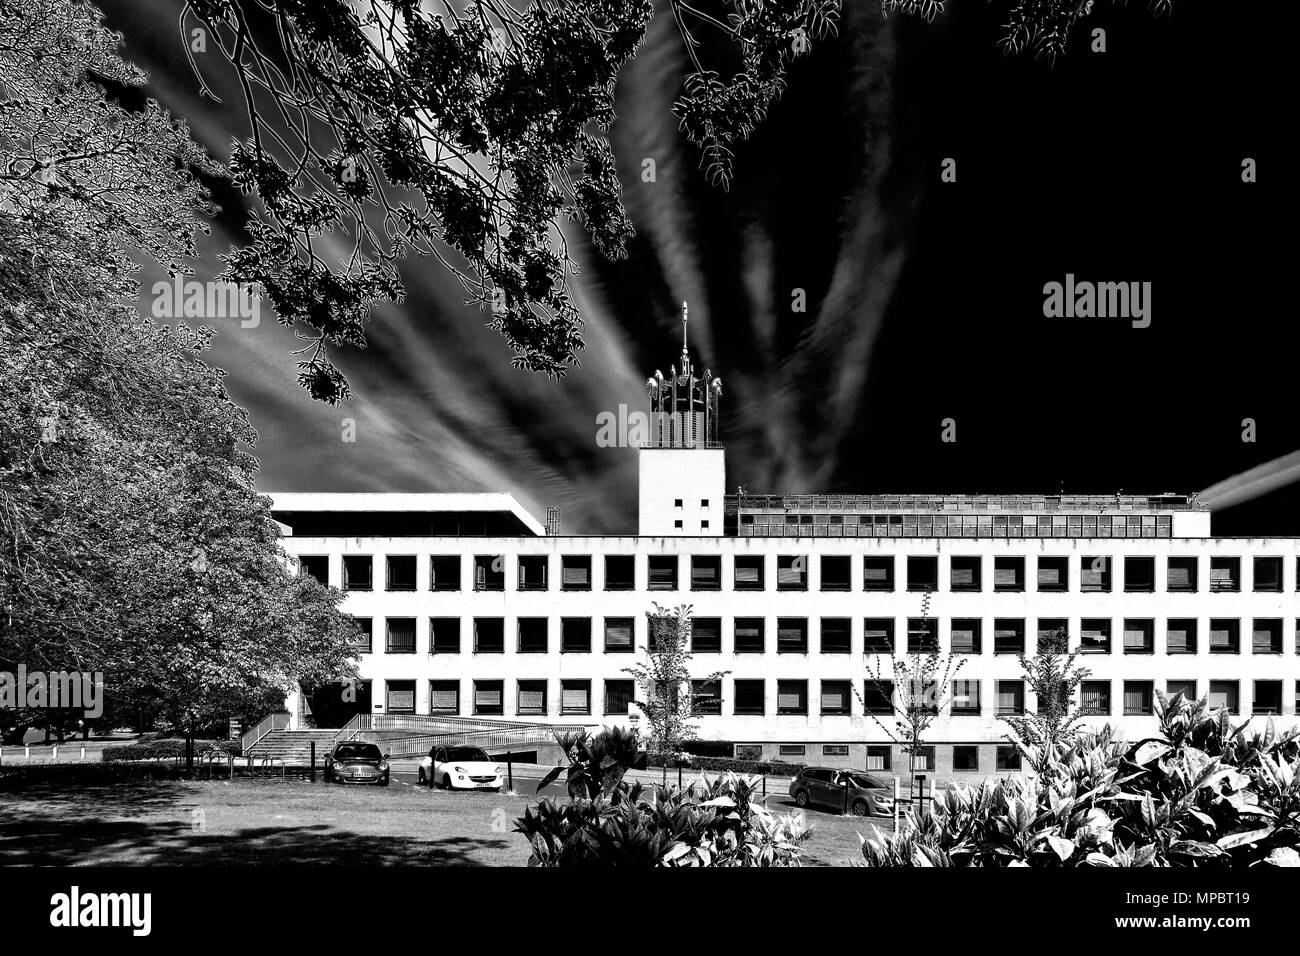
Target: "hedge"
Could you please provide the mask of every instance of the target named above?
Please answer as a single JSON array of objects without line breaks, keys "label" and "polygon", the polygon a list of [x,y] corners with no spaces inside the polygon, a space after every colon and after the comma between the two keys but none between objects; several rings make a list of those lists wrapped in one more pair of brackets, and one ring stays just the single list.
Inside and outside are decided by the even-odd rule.
[{"label": "hedge", "polygon": [[[186,743],[185,739],[168,738],[122,745],[105,746],[102,752],[102,761],[107,762],[184,758],[186,751]],[[241,742],[236,740],[205,740],[197,739],[193,741],[195,760],[207,751],[217,749],[233,756],[240,756],[242,752]]]},{"label": "hedge", "polygon": [[[792,777],[805,768],[806,764],[775,760],[763,761],[742,760],[733,758],[693,756],[683,764],[683,768],[710,771],[729,771],[744,774],[753,774]],[[676,754],[650,753],[647,757],[646,766],[675,768],[677,765]]]}]

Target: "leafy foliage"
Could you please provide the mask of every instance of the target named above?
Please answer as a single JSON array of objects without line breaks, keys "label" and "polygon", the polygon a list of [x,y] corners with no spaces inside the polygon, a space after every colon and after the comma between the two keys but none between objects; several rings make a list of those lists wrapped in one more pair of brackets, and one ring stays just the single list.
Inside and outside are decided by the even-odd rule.
[{"label": "leafy foliage", "polygon": [[538,783],[538,793],[556,779],[561,772],[567,772],[567,790],[571,797],[590,799],[613,792],[622,781],[627,769],[635,762],[638,752],[637,738],[631,731],[616,727],[607,727],[592,738],[584,730],[573,734],[556,734],[556,740],[569,761],[568,766],[556,766]]},{"label": "leafy foliage", "polygon": [[727,773],[681,789],[622,783],[592,799],[576,798],[563,805],[547,798],[516,821],[515,831],[523,834],[533,846],[529,866],[558,867],[787,867],[800,865],[801,845],[812,832],[798,815],[770,813],[756,793],[760,779]]},{"label": "leafy foliage", "polygon": [[347,675],[355,623],[337,609],[343,595],[288,572],[267,500],[254,491],[256,432],[225,391],[222,372],[199,359],[212,334],[208,328],[158,327],[137,312],[137,255],[173,268],[188,255],[210,205],[195,176],[209,164],[181,127],[153,102],[130,114],[109,102],[92,74],[138,84],[144,79],[116,56],[118,37],[104,30],[93,8],[69,0],[40,0],[0,16],[0,111],[12,120],[0,126],[0,189],[7,208],[0,221],[0,480],[0,667],[106,672],[106,698],[119,716],[138,708],[159,712],[189,733],[221,716],[252,717],[292,681]]},{"label": "leafy foliage", "polygon": [[1262,732],[1248,733],[1245,724],[1233,728],[1226,710],[1211,710],[1204,699],[1195,702],[1159,696],[1159,734],[1130,744],[1116,739],[1111,728],[1080,732],[1070,744],[1054,744],[1046,757],[1028,745],[1021,748],[1030,763],[1045,768],[1039,776],[986,780],[978,787],[954,786],[934,797],[932,814],[888,837],[876,832],[862,843],[862,854],[868,866],[1074,866],[1300,866],[1300,730],[1279,733],[1271,720]]},{"label": "leafy foliage", "polygon": [[[1036,58],[1052,60],[1065,53],[1071,34],[1077,25],[1091,15],[1096,5],[1094,0],[1011,0],[1000,45],[1007,54],[1017,54],[1029,50],[1034,52]],[[945,10],[945,0],[882,0],[882,11],[887,15],[894,12],[918,16],[930,23]],[[1176,0],[1148,0],[1148,6],[1155,16],[1171,14]]]},{"label": "leafy foliage", "polygon": [[[347,381],[330,359],[326,346],[365,344],[364,325],[374,305],[403,296],[397,263],[410,254],[431,255],[455,277],[512,348],[516,367],[559,377],[577,364],[582,325],[567,285],[575,270],[562,224],[580,219],[601,254],[621,258],[633,231],[620,200],[620,184],[606,132],[614,119],[615,85],[623,65],[634,55],[655,12],[653,0],[475,0],[424,4],[401,0],[189,0],[180,23],[187,47],[195,24],[238,75],[250,136],[236,144],[229,170],[238,188],[260,199],[247,244],[226,256],[229,278],[259,284],[281,322],[315,329],[298,377],[314,398],[333,403],[349,396]],[[670,4],[696,67],[676,108],[689,137],[703,147],[711,179],[730,180],[730,145],[748,136],[780,91],[790,59],[833,28],[841,0],[765,3],[735,0],[725,22],[678,0]],[[738,54],[744,66],[728,79],[701,66],[691,24],[712,24]]]},{"label": "leafy foliage", "polygon": [[[1072,740],[1077,733],[1082,713],[1074,703],[1076,689],[1090,674],[1089,669],[1076,666],[1077,652],[1070,652],[1068,634],[1062,629],[1040,636],[1035,655],[1031,659],[1022,652],[1018,655],[1027,687],[1036,696],[1037,708],[1035,712],[1021,715],[1000,715],[999,719],[1009,725],[1009,740],[1020,745],[1021,752],[1032,752],[1045,759]],[[1034,772],[1043,773],[1045,767],[1030,763]]]}]

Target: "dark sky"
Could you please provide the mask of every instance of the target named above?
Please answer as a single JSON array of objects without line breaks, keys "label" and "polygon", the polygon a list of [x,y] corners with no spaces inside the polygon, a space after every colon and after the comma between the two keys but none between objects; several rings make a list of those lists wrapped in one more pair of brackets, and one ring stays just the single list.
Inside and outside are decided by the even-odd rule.
[{"label": "dark sky", "polygon": [[[369,351],[338,356],[358,397],[340,410],[314,404],[293,384],[292,335],[266,319],[258,329],[223,328],[212,357],[259,429],[264,490],[512,490],[534,511],[560,504],[566,534],[635,529],[635,452],[596,447],[597,414],[645,407],[644,378],[677,359],[680,300],[690,300],[692,354],[723,379],[722,424],[730,486],[757,492],[1194,492],[1300,449],[1294,406],[1294,307],[1285,296],[1292,274],[1282,234],[1294,202],[1283,139],[1291,110],[1286,29],[1262,3],[1215,4],[1184,0],[1173,17],[1153,21],[1142,3],[1099,7],[1090,24],[1107,29],[1108,52],[1093,54],[1085,31],[1057,64],[1003,56],[996,46],[1001,3],[956,2],[936,24],[880,17],[875,0],[850,0],[840,38],[819,45],[794,71],[790,90],[757,136],[738,153],[736,185],[727,194],[706,185],[669,109],[685,64],[671,20],[660,15],[622,83],[613,140],[637,237],[629,260],[611,265],[583,245],[576,292],[588,324],[583,367],[559,383],[510,370],[508,351],[432,261],[408,264],[409,302],[376,315]],[[239,124],[235,110],[201,103],[180,51],[173,0],[105,4],[160,98],[222,159]],[[1042,286],[1070,273],[1084,280],[1152,282],[1152,326],[1138,330],[1125,321],[1045,319]],[[1300,534],[1299,485],[1292,484],[1215,515],[1217,534]],[[1259,183],[1241,183],[1242,158],[1258,160]],[[940,162],[956,158],[958,182],[940,183]],[[641,161],[656,159],[657,183],[640,182]],[[956,419],[956,443],[941,442],[942,419]],[[342,418],[356,419],[356,442],[341,441]],[[1257,422],[1257,442],[1242,443],[1242,419]],[[807,312],[791,312],[793,289],[806,290]],[[214,57],[209,79],[229,85]],[[218,229],[213,254],[232,238]]]}]

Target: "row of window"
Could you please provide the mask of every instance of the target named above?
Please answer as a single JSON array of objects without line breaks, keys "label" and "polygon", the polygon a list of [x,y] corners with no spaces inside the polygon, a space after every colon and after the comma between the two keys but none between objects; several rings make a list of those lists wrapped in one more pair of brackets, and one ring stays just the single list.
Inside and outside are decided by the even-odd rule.
[{"label": "row of window", "polygon": [[[1122,618],[1118,628],[1110,618],[1082,618],[1077,642],[1072,641],[1069,648],[1083,654],[1111,654],[1118,644],[1124,654],[1155,654],[1156,650],[1156,618]],[[895,618],[867,618],[863,620],[862,654],[928,653],[940,651],[939,618],[906,618],[905,640],[897,640]],[[551,620],[544,617],[516,617],[512,644],[519,654],[545,654],[551,651]],[[953,654],[976,655],[985,653],[985,621],[979,618],[951,618],[948,647]],[[1202,647],[1200,622],[1194,618],[1167,618],[1164,623],[1166,654],[1198,654]],[[600,620],[600,647],[607,653],[632,653],[636,646],[636,617],[606,617]],[[1210,654],[1242,654],[1242,620],[1234,618],[1210,618],[1204,644]],[[808,654],[810,650],[810,618],[775,618],[775,649],[778,654]],[[993,654],[1028,654],[1025,618],[994,618],[990,643]],[[767,618],[736,617],[733,622],[732,653],[762,654],[768,651]],[[480,654],[503,654],[506,650],[506,618],[476,617],[472,619],[472,652]],[[820,654],[853,654],[851,618],[825,617],[817,620]],[[559,649],[561,653],[590,653],[594,650],[592,617],[563,617],[559,619]],[[462,622],[460,617],[430,617],[429,621],[428,653],[457,654],[462,652]],[[1284,654],[1284,631],[1282,618],[1249,618],[1251,654]],[[391,654],[417,654],[417,618],[391,617],[384,619],[384,652]],[[723,619],[700,617],[692,619],[689,649],[696,654],[723,653]],[[1067,633],[1068,618],[1037,618],[1037,646]],[[359,617],[358,653],[373,653],[374,618]],[[655,631],[648,628],[647,646],[655,647]]]},{"label": "row of window", "polygon": [[922,538],[1172,538],[1172,515],[1014,515],[964,514],[940,515],[879,513],[842,515],[828,514],[740,514],[738,524],[739,536]]},{"label": "row of window", "polygon": [[[951,556],[949,560],[948,587],[951,592],[1026,592],[1026,557]],[[1122,566],[1122,591],[1133,593],[1155,593],[1159,581],[1155,556],[1124,556],[1121,563],[1108,556],[1081,556],[1076,572],[1081,592],[1111,592],[1114,586],[1112,568]],[[1175,593],[1200,591],[1200,558],[1193,556],[1170,556],[1165,559],[1164,591]],[[1072,557],[1038,556],[1035,568],[1035,590],[1041,593],[1070,591]],[[546,591],[551,589],[551,558],[547,555],[519,555],[514,563],[518,591]],[[732,560],[732,591],[767,590],[767,556],[738,554]],[[818,555],[821,591],[853,591],[853,555]],[[869,592],[896,591],[895,555],[862,557],[861,590]],[[776,555],[775,582],[777,591],[806,591],[809,587],[809,555]],[[505,591],[506,578],[505,555],[477,555],[472,557],[472,588],[478,591]],[[722,591],[723,563],[722,555],[690,555],[689,560],[690,591]],[[905,590],[918,592],[939,590],[938,556],[905,556]],[[682,555],[646,555],[647,590],[678,590]],[[436,554],[429,559],[429,590],[462,591],[462,556]],[[559,589],[584,592],[593,588],[592,555],[561,555]],[[1240,592],[1242,588],[1242,557],[1210,557],[1208,583],[1210,592]],[[636,590],[636,555],[604,556],[604,591]],[[385,591],[417,591],[417,556],[411,555],[386,556]],[[1252,557],[1251,588],[1258,593],[1283,591],[1283,558],[1276,556]],[[370,591],[375,589],[373,557],[368,555],[343,556],[343,590]],[[300,556],[300,571],[326,583],[330,580],[328,555]],[[986,563],[992,562],[992,581],[986,581]]]},{"label": "row of window", "polygon": [[[946,699],[933,684],[912,683],[901,699],[893,681],[865,679],[859,696],[849,679],[825,679],[818,681],[816,713],[821,716],[852,716],[854,696],[859,697],[862,715],[889,716],[915,702],[930,707],[935,714],[946,708],[952,717],[1009,716],[1025,714],[1025,680],[994,680],[992,708],[986,710],[979,680],[953,680]],[[765,716],[768,712],[767,679],[732,679],[731,713],[737,716]],[[812,715],[809,679],[775,679],[774,714],[794,716]],[[520,716],[548,716],[552,711],[547,679],[520,679],[515,682],[514,714]],[[481,716],[500,716],[506,713],[506,681],[502,679],[473,680],[468,712]],[[1123,680],[1120,713],[1126,716],[1153,716],[1157,683],[1151,680]],[[558,715],[590,715],[592,711],[592,679],[560,679]],[[1083,713],[1092,716],[1113,716],[1112,681],[1092,679],[1081,682],[1078,702]],[[692,680],[692,712],[699,717],[724,714],[723,680]],[[455,679],[430,680],[430,714],[452,716],[462,714],[461,682]],[[1260,715],[1283,714],[1283,680],[1254,680],[1250,714]],[[604,680],[604,715],[626,715],[635,697],[635,681],[628,679]],[[388,680],[384,691],[388,714],[415,714],[415,680]],[[1210,680],[1206,692],[1210,706],[1242,714],[1239,680]],[[1197,699],[1200,689],[1197,680],[1171,679],[1165,682],[1165,693]],[[1300,701],[1300,681],[1295,682],[1296,701]]]}]

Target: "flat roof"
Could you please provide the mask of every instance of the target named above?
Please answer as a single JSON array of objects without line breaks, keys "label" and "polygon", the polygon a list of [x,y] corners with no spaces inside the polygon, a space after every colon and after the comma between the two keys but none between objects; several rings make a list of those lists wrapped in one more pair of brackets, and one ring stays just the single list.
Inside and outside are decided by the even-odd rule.
[{"label": "flat roof", "polygon": [[277,520],[292,526],[294,516],[383,514],[398,515],[493,515],[508,516],[533,535],[545,535],[545,526],[517,501],[512,494],[501,492],[476,493],[262,492],[272,499],[272,511]]}]

